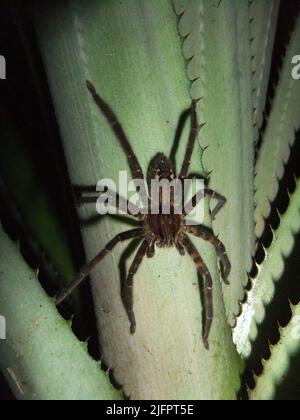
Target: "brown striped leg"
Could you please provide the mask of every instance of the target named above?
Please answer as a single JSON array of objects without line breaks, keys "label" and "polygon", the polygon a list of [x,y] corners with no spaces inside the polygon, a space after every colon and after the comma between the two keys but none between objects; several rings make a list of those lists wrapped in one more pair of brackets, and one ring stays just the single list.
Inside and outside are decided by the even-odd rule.
[{"label": "brown striped leg", "polygon": [[204,188],[204,189],[195,194],[191,199],[191,200],[186,203],[183,214],[185,216],[191,213],[191,212],[198,204],[204,197],[206,195],[210,196],[212,199],[216,199],[218,202],[214,209],[212,210],[211,214],[212,220],[215,220],[217,213],[220,211],[227,201],[225,197],[210,189],[206,188]]},{"label": "brown striped leg", "polygon": [[155,247],[156,239],[154,238],[149,245],[149,246],[147,250],[147,257],[150,258],[154,257],[155,253]]},{"label": "brown striped leg", "polygon": [[135,228],[137,229],[132,229],[128,231],[123,232],[119,234],[109,242],[93,260],[83,267],[80,271],[75,277],[72,283],[55,298],[55,304],[58,305],[62,303],[73,291],[75,289],[81,284],[88,275],[95,267],[119,242],[133,238],[143,237],[144,233],[144,228]]},{"label": "brown striped leg", "polygon": [[187,236],[185,234],[181,241],[186,250],[192,258],[196,265],[199,273],[202,277],[204,281],[204,308],[205,318],[202,337],[203,337],[203,344],[208,351],[209,347],[208,339],[213,319],[213,310],[212,287],[212,279],[208,269],[206,265],[195,247]]},{"label": "brown striped leg", "polygon": [[[104,193],[114,195],[116,196],[116,208],[130,215],[139,219],[144,219],[144,215],[142,214],[140,209],[138,207],[131,203],[129,204],[129,201],[123,197],[118,194],[109,190]],[[99,198],[101,194],[100,192],[98,196],[80,196],[77,200],[79,204],[81,204],[96,203]],[[134,213],[132,213],[129,209],[129,205],[134,211]]]},{"label": "brown striped leg", "polygon": [[[144,179],[142,169],[134,152],[122,127],[113,111],[105,101],[100,97],[92,83],[90,81],[86,81],[86,85],[94,100],[106,118],[111,127],[119,141],[127,157],[131,172],[134,180],[138,180]],[[141,194],[141,199],[144,204],[147,205],[148,198]]]},{"label": "brown striped leg", "polygon": [[184,256],[185,254],[185,249],[180,240],[179,238],[175,243],[177,249],[180,254],[180,255]]},{"label": "brown striped leg", "polygon": [[224,246],[222,242],[215,236],[211,230],[204,226],[186,225],[185,228],[188,232],[202,239],[211,243],[215,248],[217,254],[220,260],[221,266],[221,270],[223,281],[227,284],[229,284],[228,277],[230,273],[231,269],[231,264],[228,257]]},{"label": "brown striped leg", "polygon": [[184,159],[179,177],[179,179],[183,179],[187,177],[191,161],[191,159],[196,139],[199,131],[204,124],[200,125],[199,126],[197,120],[196,107],[197,101],[193,100],[192,102],[191,109],[191,127],[187,146]]},{"label": "brown striped leg", "polygon": [[147,252],[148,247],[151,242],[151,238],[144,240],[140,246],[136,254],[129,270],[125,285],[122,288],[122,298],[124,306],[126,310],[127,315],[130,322],[130,330],[131,334],[134,334],[136,329],[136,324],[135,317],[133,309],[133,300],[134,302],[133,293],[133,280],[134,276],[138,270],[143,259]]}]

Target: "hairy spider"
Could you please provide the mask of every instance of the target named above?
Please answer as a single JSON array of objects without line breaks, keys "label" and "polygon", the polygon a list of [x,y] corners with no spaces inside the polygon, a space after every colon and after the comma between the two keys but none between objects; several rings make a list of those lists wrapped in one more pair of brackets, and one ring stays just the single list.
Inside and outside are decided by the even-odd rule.
[{"label": "hairy spider", "polygon": [[[206,265],[199,253],[187,235],[191,234],[211,243],[214,247],[220,260],[222,278],[227,285],[231,266],[224,246],[211,230],[203,226],[190,225],[186,223],[185,218],[190,212],[183,210],[181,214],[174,214],[174,196],[170,191],[170,214],[163,214],[160,210],[159,214],[151,214],[151,210],[145,215],[140,211],[136,214],[128,213],[140,220],[141,226],[119,234],[108,243],[94,259],[81,269],[69,287],[57,296],[56,303],[58,305],[83,281],[95,266],[120,242],[134,238],[140,238],[141,242],[130,268],[126,281],[122,288],[122,298],[130,324],[130,331],[132,335],[137,327],[133,310],[133,279],[144,257],[153,257],[155,252],[155,244],[159,247],[167,247],[176,246],[181,255],[185,255],[185,250],[192,258],[204,282],[204,311],[205,315],[202,334],[204,346],[209,349],[208,339],[213,319],[212,284],[212,278]],[[143,172],[120,123],[112,110],[97,93],[91,82],[87,81],[87,87],[94,100],[106,118],[119,141],[127,157],[133,178],[137,180],[144,180]],[[177,178],[183,182],[187,177],[196,138],[201,126],[197,123],[196,106],[196,101],[193,101],[191,107],[191,127],[187,146],[180,174]],[[153,160],[149,167],[148,174],[151,179],[164,179],[171,180],[177,177],[169,159],[164,155],[160,153]],[[225,198],[211,189],[204,188],[201,194],[197,193],[190,200],[190,205],[183,208],[194,208],[205,194],[219,201],[211,213],[213,219],[226,202]],[[125,203],[127,207],[129,203],[125,198],[118,196],[116,207],[120,209]],[[96,202],[99,197],[81,197],[81,203],[87,203]],[[152,197],[148,196],[146,205],[150,209]],[[158,207],[161,209],[161,202]]]}]

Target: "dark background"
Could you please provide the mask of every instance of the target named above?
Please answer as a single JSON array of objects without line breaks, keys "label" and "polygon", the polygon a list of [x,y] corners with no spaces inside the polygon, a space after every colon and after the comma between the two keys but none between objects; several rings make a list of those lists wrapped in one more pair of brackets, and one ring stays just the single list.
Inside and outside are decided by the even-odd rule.
[{"label": "dark background", "polygon": [[[10,0],[1,2],[0,13],[0,54],[6,57],[7,65],[7,81],[0,81],[0,118],[7,113],[21,133],[24,144],[36,163],[37,170],[54,207],[61,220],[68,241],[72,250],[75,267],[78,268],[84,260],[84,253],[80,236],[80,228],[73,203],[73,198],[52,103],[31,20],[31,1],[26,2]],[[277,287],[274,301],[267,310],[266,320],[261,327],[255,353],[251,357],[244,379],[253,386],[252,369],[261,372],[260,356],[268,357],[268,337],[274,344],[278,339],[277,320],[285,325],[291,316],[287,302],[289,297],[296,304],[300,299],[300,235],[297,236],[295,249],[287,262],[284,277]],[[268,95],[269,99],[265,112],[267,118],[274,91],[273,87],[277,81],[281,60],[300,5],[299,0],[282,0],[281,5]],[[85,310],[75,317],[73,330],[81,338],[92,337],[88,350],[97,360],[101,355],[97,344],[95,324],[92,308],[93,306],[87,285],[81,292]],[[300,176],[299,160],[300,156],[299,132],[291,154],[284,179],[280,182],[280,191],[275,205],[283,214],[288,204],[287,189],[292,192],[295,187],[294,175]],[[300,380],[294,372],[299,372],[300,362],[300,354],[294,358],[292,368],[277,395],[277,399],[300,399]],[[16,239],[22,237],[22,228],[16,220],[1,193],[0,218],[5,229],[12,238]],[[25,237],[22,246],[22,253],[30,265],[34,267],[39,265],[38,259],[27,244]],[[0,372],[0,400],[14,400],[13,396]],[[56,290],[55,286],[49,282],[46,274],[42,272],[39,277],[48,294],[54,294]],[[267,221],[276,229],[279,221],[275,210]],[[266,229],[262,243],[267,247],[271,241],[270,229]],[[256,258],[259,263],[263,257],[263,251],[260,245]],[[69,317],[73,309],[67,307],[62,310],[65,317]],[[245,398],[245,393],[243,389],[240,396]],[[6,164],[13,165],[13,161]]]}]

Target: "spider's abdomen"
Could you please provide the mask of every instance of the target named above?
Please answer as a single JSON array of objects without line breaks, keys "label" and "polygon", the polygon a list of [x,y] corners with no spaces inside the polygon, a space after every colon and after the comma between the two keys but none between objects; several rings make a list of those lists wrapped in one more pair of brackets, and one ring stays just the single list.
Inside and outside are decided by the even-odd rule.
[{"label": "spider's abdomen", "polygon": [[180,231],[181,227],[181,216],[176,214],[149,214],[148,219],[148,226],[152,233],[156,236],[157,240],[157,245],[160,247],[169,247],[174,245],[176,238]]}]

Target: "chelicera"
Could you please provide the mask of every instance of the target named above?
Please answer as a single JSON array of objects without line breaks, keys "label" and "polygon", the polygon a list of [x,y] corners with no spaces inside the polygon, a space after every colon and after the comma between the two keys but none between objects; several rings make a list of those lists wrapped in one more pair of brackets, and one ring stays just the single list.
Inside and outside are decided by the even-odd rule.
[{"label": "chelicera", "polygon": [[[119,243],[134,238],[140,238],[140,244],[129,270],[126,282],[122,287],[122,299],[130,324],[130,331],[133,335],[137,327],[133,307],[133,280],[145,256],[152,258],[155,253],[155,246],[162,247],[168,247],[175,246],[181,255],[188,253],[193,260],[203,280],[204,318],[202,335],[204,346],[209,349],[208,339],[213,319],[212,280],[210,273],[200,254],[189,238],[189,234],[193,235],[211,243],[214,247],[220,261],[222,279],[228,284],[228,277],[231,269],[231,265],[222,242],[216,237],[210,229],[201,225],[188,224],[186,218],[190,212],[183,210],[181,214],[176,214],[174,210],[175,206],[175,198],[171,190],[169,200],[170,208],[169,214],[163,214],[160,210],[157,215],[150,212],[144,214],[137,209],[137,211],[128,213],[139,220],[140,227],[120,233],[109,242],[92,261],[82,268],[69,287],[57,296],[56,301],[57,306],[85,279],[92,270]],[[193,150],[198,133],[201,127],[197,122],[196,101],[192,101],[190,113],[191,125],[189,137],[181,170],[177,177],[170,160],[164,155],[160,153],[152,160],[148,170],[148,178],[160,180],[164,179],[171,180],[176,179],[182,182],[187,179]],[[87,87],[97,105],[108,121],[126,155],[133,179],[138,180],[144,180],[143,171],[119,121],[113,111],[97,93],[91,82],[87,81]],[[195,194],[185,208],[193,209],[206,194],[218,202],[211,213],[213,220],[227,201],[223,196],[208,188],[204,188],[201,193]],[[121,196],[117,196],[116,207],[124,209],[124,203],[128,209],[129,202]],[[96,202],[99,197],[85,197],[81,196],[80,201],[86,203]],[[152,197],[147,195],[144,205],[150,209]],[[157,203],[161,211],[162,202]]]}]

